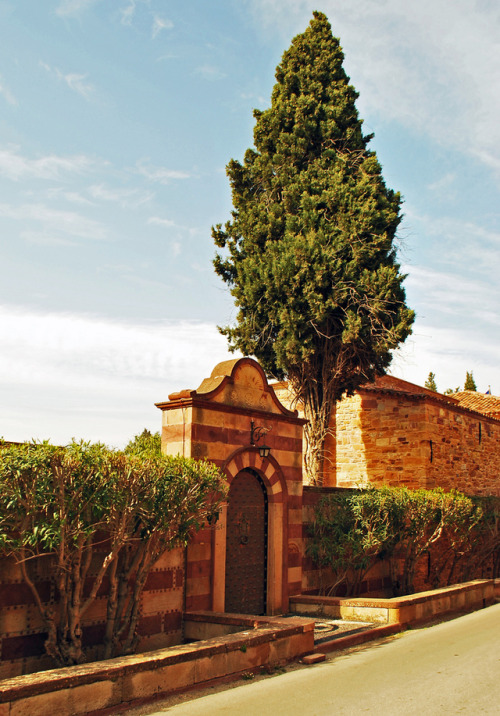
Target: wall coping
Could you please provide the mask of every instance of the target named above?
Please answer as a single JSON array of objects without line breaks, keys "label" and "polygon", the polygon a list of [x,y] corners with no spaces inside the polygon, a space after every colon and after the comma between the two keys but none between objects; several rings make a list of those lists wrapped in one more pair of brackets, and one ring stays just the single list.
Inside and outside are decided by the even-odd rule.
[{"label": "wall coping", "polygon": [[246,615],[230,615],[211,613],[195,612],[186,614],[188,618],[221,623],[221,619],[226,619],[228,623],[242,624],[243,631],[200,641],[103,661],[49,670],[10,678],[0,682],[0,704],[12,702],[31,697],[106,681],[115,681],[134,674],[151,671],[173,665],[212,657],[221,654],[246,650],[268,643],[314,631],[314,620],[306,617],[279,618],[275,617],[250,618]]},{"label": "wall coping", "polygon": [[487,588],[489,586],[495,587],[495,582],[500,582],[500,580],[486,580],[480,579],[433,590],[403,596],[388,598],[360,598],[325,597],[310,595],[300,595],[291,597],[290,601],[297,604],[310,604],[357,607],[391,609],[414,605],[432,601],[444,597],[475,590],[479,587]]}]

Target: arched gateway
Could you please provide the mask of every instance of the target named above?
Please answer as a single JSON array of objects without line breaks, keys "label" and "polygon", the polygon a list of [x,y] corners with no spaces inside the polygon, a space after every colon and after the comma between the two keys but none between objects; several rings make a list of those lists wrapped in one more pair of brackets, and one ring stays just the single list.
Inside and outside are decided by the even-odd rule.
[{"label": "arched gateway", "polygon": [[[248,357],[219,364],[197,390],[171,394],[168,402],[157,404],[163,412],[163,445],[167,453],[209,459],[221,467],[226,474],[229,485],[228,499],[215,526],[200,532],[187,550],[186,592],[186,609],[222,611],[255,614],[274,614],[288,610],[288,595],[301,592],[301,566],[297,564],[296,554],[302,547],[302,419],[279,402],[258,363]],[[263,432],[271,453],[267,456],[260,456],[258,436]],[[293,554],[293,563],[289,564],[288,553]]]}]

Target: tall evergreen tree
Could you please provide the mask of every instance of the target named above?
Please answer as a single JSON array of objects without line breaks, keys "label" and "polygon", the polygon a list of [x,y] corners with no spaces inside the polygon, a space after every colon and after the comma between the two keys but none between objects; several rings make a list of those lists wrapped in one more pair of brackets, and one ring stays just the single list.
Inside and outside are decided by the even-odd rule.
[{"label": "tall evergreen tree", "polygon": [[472,371],[470,372],[466,371],[466,379],[464,385],[464,390],[477,391],[477,387],[473,376],[473,372]]},{"label": "tall evergreen tree", "polygon": [[229,340],[230,348],[257,357],[269,375],[286,379],[307,416],[306,470],[311,481],[321,483],[322,450],[334,402],[386,369],[391,361],[391,351],[410,334],[414,313],[407,308],[393,241],[401,219],[399,195],[385,186],[377,156],[366,147],[373,135],[364,136],[355,103],[358,96],[342,67],[343,53],[324,14],[316,12],[305,32],[295,37],[277,69],[270,109],[255,112],[254,149],[247,149],[243,163],[231,159],[227,167],[234,209],[230,221],[213,229],[215,244],[228,252],[217,255],[214,263],[216,271],[229,286],[239,310],[235,326],[220,329]]}]

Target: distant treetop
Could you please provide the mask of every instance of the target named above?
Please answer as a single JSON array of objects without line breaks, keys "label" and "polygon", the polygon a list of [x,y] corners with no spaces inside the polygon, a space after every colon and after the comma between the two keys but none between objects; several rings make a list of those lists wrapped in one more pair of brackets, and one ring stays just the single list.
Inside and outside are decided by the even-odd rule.
[{"label": "distant treetop", "polygon": [[429,374],[424,385],[425,388],[432,391],[437,392],[437,386],[435,380],[435,375],[433,372],[429,372]]},{"label": "distant treetop", "polygon": [[477,391],[477,387],[475,381],[473,377],[473,372],[468,372],[467,370],[466,375],[466,379],[464,385],[464,390]]}]

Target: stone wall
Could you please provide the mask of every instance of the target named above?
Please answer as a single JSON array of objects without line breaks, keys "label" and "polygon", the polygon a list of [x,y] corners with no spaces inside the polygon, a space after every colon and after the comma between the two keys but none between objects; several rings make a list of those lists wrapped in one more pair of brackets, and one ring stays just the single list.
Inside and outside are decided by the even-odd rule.
[{"label": "stone wall", "polygon": [[[45,630],[31,591],[22,578],[20,568],[11,559],[1,558],[0,566],[0,679],[55,667],[52,660],[44,654]],[[184,580],[184,559],[183,550],[177,549],[163,555],[149,574],[141,599],[141,614],[138,624],[139,643],[138,650],[143,651],[179,644],[182,640],[182,623]],[[105,627],[107,582],[103,582],[98,596],[84,617],[82,637],[88,660],[100,658]],[[35,581],[46,605],[55,602],[56,595],[41,562]]]},{"label": "stone wall", "polygon": [[449,407],[429,402],[426,411],[429,442],[425,447],[427,454],[427,483],[429,487],[441,486],[446,490],[457,489],[467,494],[476,495],[500,495],[500,420],[484,416],[457,406]]},{"label": "stone wall", "polygon": [[368,484],[427,488],[440,487],[446,490],[457,489],[467,494],[486,495],[500,495],[500,421],[463,408],[451,400],[443,400],[440,395],[416,394],[372,388],[359,389],[353,397],[344,399],[337,405],[336,416],[337,439],[335,485],[343,487],[360,487]]},{"label": "stone wall", "polygon": [[344,487],[362,487],[368,484],[396,486],[403,485],[414,488],[426,486],[427,474],[428,450],[425,402],[404,394],[361,390],[353,396],[338,402],[336,414],[337,436],[336,486]]}]

